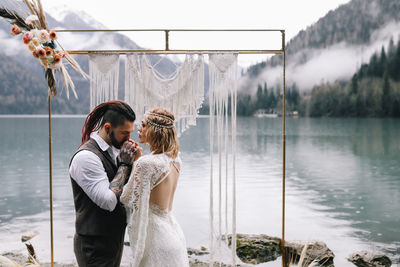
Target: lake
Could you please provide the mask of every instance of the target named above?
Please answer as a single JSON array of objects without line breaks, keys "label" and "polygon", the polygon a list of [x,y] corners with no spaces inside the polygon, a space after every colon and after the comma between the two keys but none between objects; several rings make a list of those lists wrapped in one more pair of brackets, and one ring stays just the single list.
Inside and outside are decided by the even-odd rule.
[{"label": "lake", "polygon": [[[349,254],[362,250],[385,252],[394,262],[400,262],[400,119],[382,119],[288,118],[287,122],[286,179],[286,240],[322,240],[335,254],[335,266],[354,266],[345,259]],[[1,116],[0,121],[0,253],[12,251],[25,253],[26,249],[20,239],[23,232],[35,230],[41,233],[31,240],[42,262],[50,262],[48,150],[48,121],[46,116]],[[262,233],[279,237],[281,233],[282,167],[282,122],[280,118],[255,118],[239,117],[237,123],[237,154],[236,158],[237,194],[237,233]],[[210,184],[209,118],[199,118],[196,124],[180,136],[182,166],[180,182],[174,203],[174,212],[183,229],[189,246],[196,248],[209,245],[209,190]],[[84,116],[61,116],[53,118],[53,188],[54,210],[54,260],[60,262],[75,262],[71,240],[74,233],[74,209],[68,167],[70,158],[80,143],[81,132]],[[214,154],[214,179],[218,176],[218,155]],[[124,253],[124,262],[129,256],[129,250],[126,246]],[[218,229],[218,215],[216,211],[214,229]],[[265,266],[281,266],[276,261]],[[218,184],[216,180],[214,192],[218,192]],[[217,195],[213,207],[218,208]],[[134,140],[138,136],[135,127]]]}]

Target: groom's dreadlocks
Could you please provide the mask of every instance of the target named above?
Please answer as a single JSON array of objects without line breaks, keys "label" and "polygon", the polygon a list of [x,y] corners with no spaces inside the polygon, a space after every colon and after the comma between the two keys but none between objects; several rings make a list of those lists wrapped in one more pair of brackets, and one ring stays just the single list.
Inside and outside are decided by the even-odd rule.
[{"label": "groom's dreadlocks", "polygon": [[124,124],[125,120],[133,122],[136,118],[135,114],[131,107],[126,103],[122,101],[116,100],[112,100],[114,101],[105,102],[95,107],[86,118],[84,125],[82,129],[82,145],[89,139],[92,132],[97,130],[101,128],[105,123],[109,122],[114,127]]}]

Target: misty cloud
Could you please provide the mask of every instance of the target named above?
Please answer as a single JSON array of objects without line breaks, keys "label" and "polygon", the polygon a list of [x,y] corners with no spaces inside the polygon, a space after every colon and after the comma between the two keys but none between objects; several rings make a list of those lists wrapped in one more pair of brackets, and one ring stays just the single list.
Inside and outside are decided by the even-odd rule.
[{"label": "misty cloud", "polygon": [[[391,22],[371,34],[371,43],[366,45],[351,45],[344,42],[322,49],[310,49],[298,51],[297,53],[287,56],[286,79],[288,85],[296,83],[300,89],[305,90],[309,89],[318,84],[328,82],[332,83],[337,80],[349,80],[363,63],[368,63],[371,56],[375,53],[380,53],[383,46],[387,52],[390,39],[393,38],[394,42],[396,43],[400,34],[400,22]],[[256,80],[250,80],[246,76],[242,81],[242,90],[254,93],[258,84],[262,84],[266,81],[269,86],[275,86],[282,83],[282,66],[276,66],[278,67],[266,69]]]},{"label": "misty cloud", "polygon": [[12,36],[11,33],[7,33],[3,31],[0,30],[0,51],[6,55],[11,57],[16,56],[23,52],[25,52],[30,55],[30,52],[22,40],[22,35],[16,36]]}]

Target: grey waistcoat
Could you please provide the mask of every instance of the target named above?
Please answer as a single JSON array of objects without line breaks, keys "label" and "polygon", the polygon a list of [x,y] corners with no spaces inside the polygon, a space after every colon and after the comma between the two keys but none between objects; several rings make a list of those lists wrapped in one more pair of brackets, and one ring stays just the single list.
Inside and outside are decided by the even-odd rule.
[{"label": "grey waistcoat", "polygon": [[[83,235],[110,236],[119,236],[124,233],[126,225],[126,215],[125,210],[119,200],[115,208],[112,212],[103,209],[98,206],[91,200],[77,183],[70,177],[72,184],[73,193],[76,215],[76,221],[75,223],[76,233]],[[90,139],[80,147],[75,153],[71,159],[71,163],[74,157],[79,151],[86,150],[90,151],[99,157],[107,174],[107,176],[110,182],[112,181],[117,171],[117,167],[114,163],[107,151],[102,151],[95,140]]]}]

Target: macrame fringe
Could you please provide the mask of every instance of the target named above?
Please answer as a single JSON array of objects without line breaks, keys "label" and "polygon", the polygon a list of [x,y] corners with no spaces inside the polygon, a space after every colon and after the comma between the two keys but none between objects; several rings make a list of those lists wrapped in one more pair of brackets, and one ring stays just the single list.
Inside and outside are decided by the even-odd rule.
[{"label": "macrame fringe", "polygon": [[[213,150],[215,119],[217,123],[218,162],[218,233],[217,237],[218,243],[218,254],[222,254],[221,241],[223,239],[222,228],[222,172],[223,168],[222,161],[223,145],[225,145],[225,237],[227,237],[228,227],[228,167],[229,163],[228,159],[229,147],[229,117],[231,121],[231,125],[232,177],[232,264],[236,267],[236,178],[235,174],[236,146],[236,118],[237,84],[237,54],[209,54],[210,91],[209,94],[210,118],[210,158],[211,162],[210,171],[210,231],[211,235],[210,242],[210,267],[214,264],[214,203]],[[228,115],[230,110],[230,118]]]},{"label": "macrame fringe", "polygon": [[118,99],[119,66],[119,54],[95,54],[91,53],[93,54],[89,54],[89,62],[90,84],[90,111],[99,104],[108,101]]},{"label": "macrame fringe", "polygon": [[146,111],[155,107],[160,107],[169,109],[174,115],[176,119],[176,127],[178,136],[186,130],[190,125],[196,125],[196,118],[200,107],[204,99],[204,64],[202,55],[198,55],[196,60],[195,55],[186,55],[185,61],[177,70],[174,76],[168,79],[162,79],[155,71],[145,56],[137,54],[132,54],[127,56],[125,71],[125,101],[131,105],[136,112],[137,116],[137,122],[140,123]]},{"label": "macrame fringe", "polygon": [[[213,266],[215,253],[214,244],[214,168],[213,164],[215,119],[217,123],[218,157],[218,232],[217,236],[219,253],[221,256],[222,226],[222,176],[223,168],[222,161],[223,145],[225,149],[225,238],[228,231],[228,165],[232,163],[232,247],[232,264],[236,266],[236,180],[236,120],[237,98],[237,54],[209,54],[209,70],[210,86],[209,95],[210,117],[210,239],[210,266]],[[186,55],[185,61],[177,70],[174,76],[168,79],[162,79],[155,71],[144,55],[132,54],[127,55],[125,71],[125,101],[130,104],[137,114],[137,122],[141,121],[146,111],[155,107],[161,107],[169,109],[176,117],[176,128],[179,135],[191,125],[195,125],[198,112],[204,98],[204,64],[202,55]],[[118,84],[119,59],[118,55],[106,55],[90,54],[91,98],[91,108],[102,102],[117,98]],[[229,149],[229,137],[231,137],[231,146]],[[229,161],[229,151],[231,151],[231,161]],[[229,121],[231,126],[229,130]]]}]

